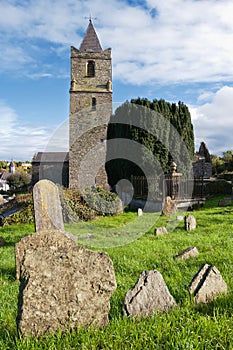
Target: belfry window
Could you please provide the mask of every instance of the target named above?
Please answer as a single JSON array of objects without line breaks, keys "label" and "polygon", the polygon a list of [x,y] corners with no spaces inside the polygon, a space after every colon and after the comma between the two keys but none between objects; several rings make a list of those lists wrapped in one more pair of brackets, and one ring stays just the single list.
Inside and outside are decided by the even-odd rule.
[{"label": "belfry window", "polygon": [[92,99],[92,110],[96,110],[96,99],[94,96]]},{"label": "belfry window", "polygon": [[94,77],[95,75],[95,62],[93,61],[88,61],[87,66],[87,76],[90,77]]}]

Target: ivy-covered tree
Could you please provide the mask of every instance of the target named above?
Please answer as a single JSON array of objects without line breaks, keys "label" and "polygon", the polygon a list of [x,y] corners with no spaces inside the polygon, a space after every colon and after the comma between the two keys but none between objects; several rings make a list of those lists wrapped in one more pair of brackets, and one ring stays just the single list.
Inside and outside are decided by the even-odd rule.
[{"label": "ivy-covered tree", "polygon": [[[114,114],[111,118],[108,130],[108,140],[114,140],[113,147],[110,142],[107,152],[107,171],[109,175],[109,181],[112,186],[122,178],[130,179],[131,175],[143,175],[143,169],[147,169],[154,177],[156,171],[160,171],[167,172],[172,161],[176,161],[179,172],[187,172],[190,168],[194,153],[194,136],[190,113],[187,106],[181,102],[177,104],[167,102],[163,99],[150,101],[144,98],[131,99],[131,103],[127,101],[117,108]],[[130,148],[135,146],[134,141],[138,143],[142,146],[135,149],[138,153],[135,161],[128,156]],[[122,148],[124,143],[122,139],[129,140],[126,149]],[[122,149],[122,154],[117,150]]]}]

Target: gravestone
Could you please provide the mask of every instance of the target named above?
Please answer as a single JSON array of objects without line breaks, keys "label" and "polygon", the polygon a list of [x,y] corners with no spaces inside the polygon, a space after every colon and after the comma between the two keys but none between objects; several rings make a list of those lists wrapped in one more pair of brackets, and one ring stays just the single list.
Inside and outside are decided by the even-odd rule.
[{"label": "gravestone", "polygon": [[127,316],[148,316],[152,313],[159,310],[166,312],[171,308],[176,305],[176,303],[173,297],[170,293],[167,287],[161,274],[156,270],[150,271],[143,271],[140,276],[138,281],[133,288],[130,289],[126,294],[124,304],[124,310]]},{"label": "gravestone", "polygon": [[198,256],[199,254],[199,253],[196,247],[192,246],[193,247],[189,247],[182,252],[174,258],[177,259],[185,260],[189,258]]},{"label": "gravestone", "polygon": [[44,179],[37,182],[33,188],[34,211],[35,213],[35,227],[36,231],[51,230],[55,229],[59,230],[64,231],[64,225],[60,200],[58,187],[54,183],[49,180]]},{"label": "gravestone", "polygon": [[162,214],[166,216],[173,215],[176,213],[177,209],[177,207],[175,201],[171,199],[172,198],[168,196],[165,198],[165,202],[163,206],[162,213]]},{"label": "gravestone", "polygon": [[227,198],[219,200],[218,205],[219,207],[230,206],[232,202],[232,199],[230,198]]},{"label": "gravestone", "polygon": [[190,215],[185,216],[185,230],[187,231],[191,231],[196,229],[196,220],[194,216],[189,214]]},{"label": "gravestone", "polygon": [[0,238],[0,247],[5,245],[6,244],[5,240],[1,237]]},{"label": "gravestone", "polygon": [[138,216],[143,216],[143,210],[140,208],[138,208]]},{"label": "gravestone", "polygon": [[0,205],[4,204],[5,202],[4,198],[0,193]]},{"label": "gravestone", "polygon": [[190,294],[194,294],[194,301],[197,303],[207,303],[211,301],[215,298],[220,294],[227,292],[227,285],[223,279],[219,271],[215,266],[204,264],[200,269],[193,279],[190,285],[189,290]]},{"label": "gravestone", "polygon": [[166,234],[168,233],[166,227],[162,226],[158,228],[155,228],[154,233],[156,236]]},{"label": "gravestone", "polygon": [[113,265],[111,260],[106,253],[94,252],[77,245],[73,238],[61,231],[55,230],[47,230],[45,231],[39,231],[31,235],[22,238],[20,242],[16,244],[16,259],[19,266],[18,271],[20,282],[18,308],[17,324],[19,332],[22,336],[33,335],[37,337],[46,333],[54,333],[58,328],[63,331],[77,327],[82,326],[86,327],[91,325],[101,327],[105,327],[108,323],[108,315],[110,308],[110,298],[113,292],[116,288],[116,283]]}]

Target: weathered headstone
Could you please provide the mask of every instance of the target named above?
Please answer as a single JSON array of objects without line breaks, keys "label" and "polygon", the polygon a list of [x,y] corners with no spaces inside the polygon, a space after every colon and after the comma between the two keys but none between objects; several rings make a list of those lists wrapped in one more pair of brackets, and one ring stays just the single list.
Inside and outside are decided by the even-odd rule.
[{"label": "weathered headstone", "polygon": [[230,206],[232,202],[232,199],[230,198],[227,198],[219,200],[218,205],[218,206],[222,207],[226,206]]},{"label": "weathered headstone", "polygon": [[138,208],[138,216],[143,216],[143,210],[140,208]]},{"label": "weathered headstone", "polygon": [[171,308],[176,305],[176,303],[173,297],[170,293],[167,287],[161,274],[156,270],[150,271],[143,271],[140,276],[138,281],[133,288],[130,289],[126,294],[124,303],[124,307],[125,313],[129,316],[148,316],[152,313],[159,310],[162,311],[167,311]]},{"label": "weathered headstone", "polygon": [[5,202],[4,198],[0,193],[0,205],[4,204]]},{"label": "weathered headstone", "polygon": [[44,179],[36,183],[33,189],[33,194],[35,217],[35,227],[36,231],[40,231],[54,229],[64,231],[64,225],[60,200],[58,187],[54,183],[49,180]]},{"label": "weathered headstone", "polygon": [[185,227],[186,231],[191,231],[196,229],[196,220],[194,216],[189,214],[190,215],[185,216]]},{"label": "weathered headstone", "polygon": [[162,214],[166,216],[173,215],[176,213],[177,209],[177,207],[175,201],[171,199],[172,198],[168,196],[165,198],[165,202],[163,206],[162,213]]},{"label": "weathered headstone", "polygon": [[0,246],[4,246],[6,244],[5,240],[1,237],[0,238]]},{"label": "weathered headstone", "polygon": [[156,236],[166,234],[168,233],[166,227],[162,226],[161,227],[155,228],[154,233]]},{"label": "weathered headstone", "polygon": [[106,253],[93,252],[78,245],[73,239],[66,236],[64,232],[56,230],[52,231],[40,231],[25,237],[16,245],[16,260],[21,263],[18,269],[20,274],[20,286],[18,308],[17,324],[19,332],[22,336],[32,335],[39,336],[45,333],[54,333],[58,328],[62,331],[80,326],[87,326],[92,325],[100,327],[105,327],[108,322],[108,315],[110,308],[110,298],[113,292],[116,288],[116,283],[113,265],[111,260]]},{"label": "weathered headstone", "polygon": [[189,258],[198,256],[199,254],[199,253],[196,247],[192,246],[193,247],[189,247],[182,252],[174,258],[177,259],[185,260]]},{"label": "weathered headstone", "polygon": [[200,269],[193,279],[190,285],[189,289],[190,293],[194,295],[194,299],[196,303],[207,303],[211,301],[215,298],[220,294],[227,292],[227,285],[223,279],[219,271],[215,266],[204,264]]}]

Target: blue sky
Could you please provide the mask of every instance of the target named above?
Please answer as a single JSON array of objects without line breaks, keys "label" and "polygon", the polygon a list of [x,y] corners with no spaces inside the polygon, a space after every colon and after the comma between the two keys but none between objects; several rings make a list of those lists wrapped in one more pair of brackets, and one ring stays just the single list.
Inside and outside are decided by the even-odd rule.
[{"label": "blue sky", "polygon": [[[232,135],[233,127],[233,0],[147,0],[143,1],[131,0],[112,1],[96,0],[23,0],[19,1],[9,0],[0,0],[0,118],[1,122],[0,135],[0,159],[30,160],[36,151],[43,151],[57,128],[66,121],[69,115],[70,61],[70,46],[79,47],[88,25],[88,18],[91,12],[95,28],[103,48],[112,47],[113,77],[113,101],[122,102],[141,96],[149,99],[162,98],[171,102],[182,101],[189,106],[194,126],[196,150],[202,140],[206,142],[210,152],[218,154],[233,147]],[[65,139],[62,146],[67,147]]]}]

